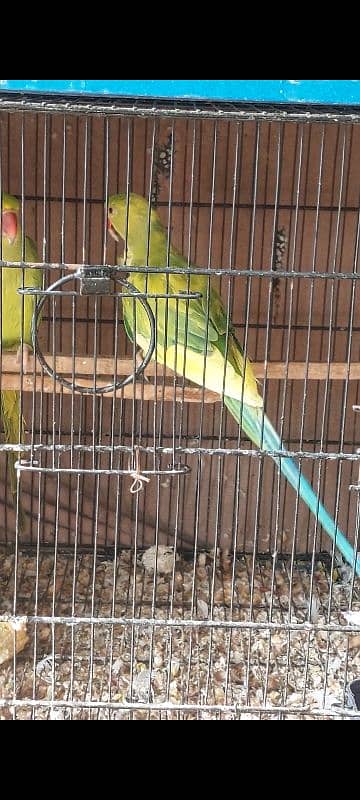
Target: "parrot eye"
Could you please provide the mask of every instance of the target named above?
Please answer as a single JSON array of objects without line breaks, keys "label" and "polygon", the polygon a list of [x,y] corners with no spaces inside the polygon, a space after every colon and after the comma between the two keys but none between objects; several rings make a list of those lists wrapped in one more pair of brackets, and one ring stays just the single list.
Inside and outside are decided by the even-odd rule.
[{"label": "parrot eye", "polygon": [[109,209],[109,214],[111,214],[111,216],[113,212],[113,208],[111,206]]}]

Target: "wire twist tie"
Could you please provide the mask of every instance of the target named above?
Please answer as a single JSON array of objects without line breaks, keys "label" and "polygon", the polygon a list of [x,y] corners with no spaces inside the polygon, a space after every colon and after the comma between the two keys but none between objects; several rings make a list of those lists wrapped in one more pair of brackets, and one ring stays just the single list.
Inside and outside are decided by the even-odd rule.
[{"label": "wire twist tie", "polygon": [[140,455],[138,446],[134,447],[135,464],[135,468],[130,470],[130,475],[133,479],[130,489],[130,494],[136,494],[144,489],[144,483],[150,483],[150,478],[140,472]]}]

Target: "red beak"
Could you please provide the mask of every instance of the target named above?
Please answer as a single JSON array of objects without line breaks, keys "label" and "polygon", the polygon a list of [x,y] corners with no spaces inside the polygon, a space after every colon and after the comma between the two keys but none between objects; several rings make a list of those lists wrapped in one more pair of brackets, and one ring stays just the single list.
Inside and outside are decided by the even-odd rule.
[{"label": "red beak", "polygon": [[109,233],[116,242],[121,242],[121,238],[117,233],[114,228],[111,222],[110,217],[108,217],[107,224],[108,231]]},{"label": "red beak", "polygon": [[12,211],[3,210],[2,215],[2,236],[7,238],[10,244],[13,243],[17,235],[18,225],[17,218],[17,214]]}]

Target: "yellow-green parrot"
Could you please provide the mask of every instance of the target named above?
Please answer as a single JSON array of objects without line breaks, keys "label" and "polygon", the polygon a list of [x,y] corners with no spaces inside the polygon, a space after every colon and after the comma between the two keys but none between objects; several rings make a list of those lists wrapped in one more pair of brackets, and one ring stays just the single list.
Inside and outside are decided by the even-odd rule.
[{"label": "yellow-green parrot", "polygon": [[[4,266],[1,270],[1,305],[0,314],[2,351],[12,350],[17,351],[19,360],[22,355],[26,371],[26,358],[32,345],[31,326],[36,300],[35,296],[20,296],[17,291],[23,284],[23,270]],[[30,262],[38,261],[36,245],[27,235],[23,241],[20,216],[21,212],[19,200],[5,193],[0,196],[1,206],[1,257],[3,261],[19,262],[23,260]],[[6,443],[17,444],[24,440],[24,422],[20,410],[20,396],[18,391],[8,390],[0,392],[1,410]],[[30,269],[24,273],[24,284],[29,287],[42,288],[42,270]],[[15,462],[20,458],[19,453],[9,453],[9,464],[11,488],[15,504],[17,489]],[[25,519],[20,505],[18,520],[20,531],[25,525]]]},{"label": "yellow-green parrot", "polygon": [[[121,194],[110,197],[108,207],[108,229],[115,239],[125,241],[124,266],[149,266],[160,269],[155,273],[131,273],[130,280],[139,291],[157,294],[187,292],[201,292],[201,298],[188,300],[148,299],[156,320],[156,351],[153,358],[186,378],[223,396],[225,404],[237,422],[256,446],[269,451],[283,450],[280,438],[263,410],[263,403],[251,364],[244,355],[217,291],[211,287],[209,297],[207,276],[170,273],[166,275],[161,271],[163,267],[188,268],[188,262],[173,246],[168,247],[168,237],[157,212],[149,209],[148,203],[142,196]],[[310,485],[291,458],[273,456],[283,474],[309,507],[349,564],[360,574],[360,558],[324,507]],[[150,326],[146,313],[140,304],[123,298],[123,315],[126,332],[132,342],[136,335],[136,343],[144,352],[149,348]]]}]

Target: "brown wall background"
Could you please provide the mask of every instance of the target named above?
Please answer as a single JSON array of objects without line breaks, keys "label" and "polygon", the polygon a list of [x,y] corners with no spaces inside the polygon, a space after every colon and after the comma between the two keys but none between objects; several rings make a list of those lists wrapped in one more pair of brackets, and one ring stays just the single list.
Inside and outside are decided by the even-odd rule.
[{"label": "brown wall background", "polygon": [[[171,177],[159,173],[158,208],[164,223],[170,224],[173,244],[190,257],[198,266],[265,270],[274,265],[275,232],[284,229],[287,243],[281,267],[298,272],[358,272],[358,254],[360,131],[356,125],[340,124],[160,119],[1,112],[0,168],[2,189],[24,197],[24,230],[37,240],[40,258],[49,262],[113,264],[120,252],[105,234],[104,194],[130,190],[148,196],[152,161],[172,133],[173,151]],[[30,522],[21,542],[88,545],[145,545],[158,540],[190,548],[197,546],[233,548],[269,552],[276,548],[290,553],[294,536],[298,552],[313,548],[314,523],[301,502],[297,510],[294,492],[280,480],[279,498],[277,472],[270,459],[227,456],[223,458],[192,455],[182,459],[192,470],[186,477],[155,476],[139,495],[131,495],[129,477],[22,473],[21,492]],[[238,277],[230,280],[225,277],[219,283],[225,302],[232,287],[232,317],[253,361],[303,361],[359,361],[359,284],[350,280],[280,279],[271,293],[268,279]],[[132,444],[172,446],[174,428],[178,445],[210,447],[249,446],[219,403],[207,404],[202,418],[200,404],[153,403],[142,401],[105,399],[42,393],[40,379],[37,393],[24,392],[24,409],[29,432],[27,442],[50,444]],[[359,401],[358,381],[270,381],[265,386],[267,413],[279,429],[283,415],[283,440],[290,449],[298,450],[302,432],[304,451],[355,452],[359,441],[359,422],[351,407]],[[46,312],[39,332],[43,350],[70,355],[74,339],[77,355],[94,355],[94,299],[78,298],[74,307],[76,320],[73,331],[73,300],[57,299],[55,332]],[[356,463],[336,460],[320,463],[304,459],[303,467],[332,513],[339,501],[339,523],[353,540],[355,528],[356,498],[347,487],[358,478]],[[103,297],[97,307],[97,354],[113,355],[116,335],[120,354],[132,352],[121,328],[115,333],[115,300]],[[0,455],[0,540],[14,541],[15,520],[5,483],[5,457]],[[110,457],[74,454],[41,456],[41,465],[111,467]],[[327,547],[327,539],[318,532],[315,548]],[[164,455],[159,462],[166,469],[172,455]],[[47,271],[47,284],[61,273]],[[127,457],[111,464],[127,467]]]}]

